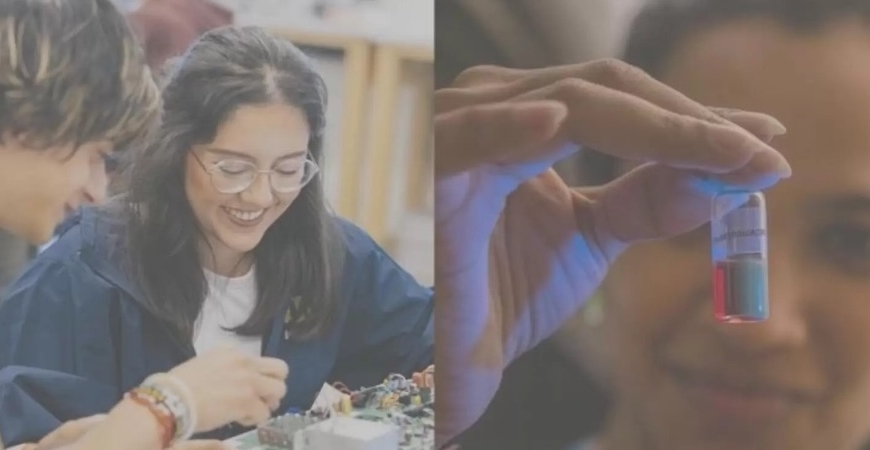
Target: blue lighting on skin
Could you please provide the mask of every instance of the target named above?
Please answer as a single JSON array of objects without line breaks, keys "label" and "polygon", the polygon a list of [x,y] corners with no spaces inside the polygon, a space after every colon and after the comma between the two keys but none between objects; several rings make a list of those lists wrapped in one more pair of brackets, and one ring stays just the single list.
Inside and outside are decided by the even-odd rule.
[{"label": "blue lighting on skin", "polygon": [[[509,360],[518,356],[520,352],[530,349],[552,333],[567,315],[572,314],[585,303],[575,298],[578,294],[584,299],[593,293],[603,279],[608,268],[587,238],[578,234],[563,236],[555,242],[539,242],[552,248],[554,255],[553,260],[524,267],[527,278],[537,280],[538,284],[527,286],[528,302],[518,318],[517,323],[526,325],[513,327],[505,345],[505,355]],[[738,184],[715,179],[708,175],[698,174],[690,183],[690,187],[710,199],[724,193],[746,193],[747,200],[750,193],[765,190],[777,184],[782,179],[774,174],[758,177],[750,182]],[[581,149],[568,146],[555,156],[531,163],[517,164],[507,168],[499,168],[500,173],[513,175],[502,179],[505,184],[499,187],[507,193],[512,192],[520,183],[549,169],[553,163]],[[744,203],[736,194],[735,208]],[[587,264],[584,271],[572,266],[577,264]],[[755,311],[760,316],[767,314],[766,309]],[[753,297],[757,297],[764,292],[756,292]],[[584,275],[579,279],[575,277],[577,273]]]},{"label": "blue lighting on skin", "polygon": [[762,191],[771,188],[779,182],[781,178],[775,175],[768,175],[764,176],[745,184],[732,184],[711,177],[707,175],[700,175],[695,177],[691,185],[694,189],[703,194],[713,197],[725,193],[732,193]]},{"label": "blue lighting on skin", "polygon": [[[518,295],[527,294],[527,302],[516,320],[517,326],[510,330],[504,350],[505,357],[512,360],[544,340],[559,328],[564,321],[582,307],[598,287],[606,274],[608,267],[594,243],[577,232],[552,241],[546,240],[539,236],[529,235],[529,239],[539,239],[527,245],[537,245],[549,247],[552,252],[552,258],[547,261],[536,261],[532,264],[520,265],[525,281],[535,280],[537,282],[525,285],[526,291],[517,293]],[[539,220],[546,221],[547,217],[540,217]]]}]

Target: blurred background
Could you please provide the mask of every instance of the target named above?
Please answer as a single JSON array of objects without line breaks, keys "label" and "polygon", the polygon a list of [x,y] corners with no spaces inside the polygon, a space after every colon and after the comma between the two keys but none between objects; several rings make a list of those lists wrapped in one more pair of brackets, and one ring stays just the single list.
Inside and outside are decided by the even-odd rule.
[{"label": "blurred background", "polygon": [[[150,63],[157,72],[167,59],[178,55],[207,29],[229,24],[262,26],[296,44],[314,59],[328,86],[329,101],[323,170],[327,198],[337,213],[366,229],[399,263],[425,284],[433,284],[433,223],[431,129],[431,96],[433,85],[434,0],[115,0],[142,37]],[[36,250],[4,232],[0,232],[0,290],[14,279]]]}]

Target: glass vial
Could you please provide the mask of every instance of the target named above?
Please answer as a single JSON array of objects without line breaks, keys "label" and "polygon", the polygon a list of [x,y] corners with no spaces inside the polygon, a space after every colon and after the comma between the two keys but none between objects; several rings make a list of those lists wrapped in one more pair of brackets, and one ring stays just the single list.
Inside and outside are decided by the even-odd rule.
[{"label": "glass vial", "polygon": [[767,235],[767,219],[765,199],[761,192],[724,192],[713,198],[711,223],[712,239],[713,289],[715,316],[720,321],[728,323],[748,323],[766,320],[769,315],[768,290]]}]

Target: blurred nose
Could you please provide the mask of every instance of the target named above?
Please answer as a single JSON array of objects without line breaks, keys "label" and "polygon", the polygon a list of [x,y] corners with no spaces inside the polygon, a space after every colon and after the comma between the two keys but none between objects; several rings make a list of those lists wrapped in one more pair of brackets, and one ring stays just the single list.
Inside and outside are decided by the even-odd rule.
[{"label": "blurred nose", "polygon": [[768,260],[768,284],[769,316],[767,320],[753,323],[733,324],[716,323],[717,336],[723,341],[725,346],[742,353],[763,354],[798,348],[807,344],[808,336],[808,327],[804,296],[804,283],[812,283],[813,277],[809,274],[801,273],[801,259],[789,248],[798,248],[787,244],[779,247],[771,247]]},{"label": "blurred nose", "polygon": [[246,190],[241,192],[241,198],[244,202],[252,204],[264,209],[272,205],[274,201],[274,195],[273,193],[269,174],[261,173]]},{"label": "blurred nose", "polygon": [[108,177],[105,167],[101,167],[100,169],[92,169],[84,192],[85,200],[86,203],[99,205],[105,202],[107,197]]}]

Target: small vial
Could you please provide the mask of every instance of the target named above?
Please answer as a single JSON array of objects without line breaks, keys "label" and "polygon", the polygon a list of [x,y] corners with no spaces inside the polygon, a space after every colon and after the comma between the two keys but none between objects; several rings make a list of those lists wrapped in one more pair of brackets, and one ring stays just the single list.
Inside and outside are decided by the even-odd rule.
[{"label": "small vial", "polygon": [[711,223],[712,239],[713,288],[715,315],[718,320],[728,323],[748,323],[766,320],[769,315],[768,289],[767,246],[767,223],[765,199],[761,192],[724,192],[713,198]]}]

